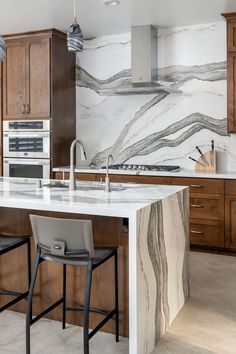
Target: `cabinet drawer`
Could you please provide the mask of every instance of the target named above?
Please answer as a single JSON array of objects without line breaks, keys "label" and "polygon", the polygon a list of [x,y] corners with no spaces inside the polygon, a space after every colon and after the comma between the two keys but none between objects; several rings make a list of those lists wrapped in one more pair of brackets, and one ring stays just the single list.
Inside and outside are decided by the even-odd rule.
[{"label": "cabinet drawer", "polygon": [[174,185],[178,185],[189,186],[190,188],[190,193],[199,193],[220,194],[224,194],[224,180],[214,179],[193,178],[172,178],[172,184]]},{"label": "cabinet drawer", "polygon": [[[96,181],[96,175],[94,174],[79,173],[75,173],[75,179],[85,181]],[[56,179],[62,180],[63,178],[63,173],[61,172],[54,172],[53,174],[53,178]],[[65,179],[68,180],[69,178],[69,173],[66,172],[64,175]]]},{"label": "cabinet drawer", "polygon": [[222,195],[212,195],[196,194],[192,193],[191,195],[190,193],[190,217],[193,218],[207,219],[214,220],[224,220],[224,196]]},{"label": "cabinet drawer", "polygon": [[[109,176],[111,181],[113,182],[126,183],[130,182],[131,183],[150,184],[154,184],[169,185],[171,184],[171,180],[170,177],[147,176],[131,175],[116,175],[110,174]],[[101,175],[98,175],[98,180],[101,176],[104,182],[105,176],[105,174]]]},{"label": "cabinet drawer", "polygon": [[224,247],[224,222],[222,221],[204,220],[194,219],[190,219],[190,240],[191,244],[198,245],[212,246],[219,247]]}]

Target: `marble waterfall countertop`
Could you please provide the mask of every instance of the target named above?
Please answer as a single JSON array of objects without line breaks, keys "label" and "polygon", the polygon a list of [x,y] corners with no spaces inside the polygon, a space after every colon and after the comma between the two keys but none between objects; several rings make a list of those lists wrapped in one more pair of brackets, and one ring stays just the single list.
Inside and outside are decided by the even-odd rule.
[{"label": "marble waterfall countertop", "polygon": [[[51,188],[47,187],[37,188],[37,181],[11,178],[0,178],[0,207],[27,209],[32,213],[36,210],[63,212],[63,217],[68,213],[128,218],[128,243],[129,315],[129,354],[151,354],[157,345],[161,336],[179,313],[189,295],[189,238],[188,234],[189,206],[189,199],[188,188],[177,186],[168,186],[129,184],[112,184],[112,193],[106,193],[100,183],[94,182],[78,182],[78,190],[72,192],[64,188]],[[51,182],[44,179],[43,183]],[[111,234],[111,246],[113,239]],[[55,179],[54,183],[59,183]]]},{"label": "marble waterfall countertop", "polygon": [[137,184],[127,184],[111,183],[111,193],[104,191],[104,184],[97,182],[77,182],[77,191],[70,191],[66,188],[56,187],[58,180],[42,180],[42,184],[55,183],[55,187],[51,188],[46,186],[41,188],[37,188],[37,179],[9,178],[0,178],[0,206],[52,211],[84,213],[84,214],[119,217],[128,217],[133,216],[136,211],[163,199],[167,198],[176,193],[184,189],[184,187],[178,186],[160,186]]},{"label": "marble waterfall countertop", "polygon": [[[124,175],[129,175],[152,176],[156,176],[165,177],[163,176],[172,177],[180,177],[199,178],[203,178],[226,179],[236,179],[236,171],[219,171],[215,173],[205,172],[195,172],[194,170],[190,170],[180,169],[181,170],[176,172],[154,171],[145,171],[119,170],[115,170],[109,169],[109,174]],[[86,167],[76,167],[75,172],[80,173],[84,173],[105,174],[107,169],[97,169]],[[58,167],[53,169],[53,172],[69,172],[69,166]]]}]

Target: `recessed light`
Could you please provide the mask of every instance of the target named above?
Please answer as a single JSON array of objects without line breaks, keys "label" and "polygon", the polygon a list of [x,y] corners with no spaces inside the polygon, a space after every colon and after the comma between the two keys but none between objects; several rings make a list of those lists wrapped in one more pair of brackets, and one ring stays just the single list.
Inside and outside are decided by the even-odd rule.
[{"label": "recessed light", "polygon": [[120,4],[120,0],[102,0],[102,4],[108,6],[116,6]]}]

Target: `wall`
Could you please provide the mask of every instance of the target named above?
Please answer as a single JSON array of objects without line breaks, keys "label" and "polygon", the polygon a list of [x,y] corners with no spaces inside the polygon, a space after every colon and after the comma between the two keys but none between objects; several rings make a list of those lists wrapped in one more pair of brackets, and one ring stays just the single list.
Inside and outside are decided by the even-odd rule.
[{"label": "wall", "polygon": [[108,153],[112,153],[117,163],[166,164],[178,165],[188,169],[194,169],[194,164],[188,157],[199,157],[194,146],[198,145],[204,150],[209,149],[211,139],[215,139],[215,144],[219,153],[219,169],[236,170],[236,137],[227,135],[226,122],[226,27],[224,22],[211,24],[163,29],[159,29],[158,40],[158,65],[159,79],[172,86],[181,90],[181,94],[169,94],[165,92],[158,94],[140,95],[108,96],[98,95],[103,88],[113,88],[119,85],[124,85],[130,82],[131,69],[131,41],[130,34],[123,34],[92,39],[85,42],[84,51],[78,55],[77,70],[77,136],[84,142],[87,154],[92,164],[99,166],[103,164]]}]

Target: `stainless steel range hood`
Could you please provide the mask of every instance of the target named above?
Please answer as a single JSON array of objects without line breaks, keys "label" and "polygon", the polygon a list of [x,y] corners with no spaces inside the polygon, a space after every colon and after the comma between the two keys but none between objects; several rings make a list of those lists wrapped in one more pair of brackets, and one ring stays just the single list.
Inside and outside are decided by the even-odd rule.
[{"label": "stainless steel range hood", "polygon": [[157,55],[157,45],[158,41],[157,34],[157,28],[151,25],[143,25],[141,26],[134,26],[131,30],[131,55],[132,71],[131,69],[132,76],[130,82],[121,83],[119,86],[102,88],[98,92],[103,95],[117,95],[140,94],[147,94],[163,92],[163,91],[171,93],[178,93],[182,92],[173,86],[173,82],[165,83],[158,82]]}]

